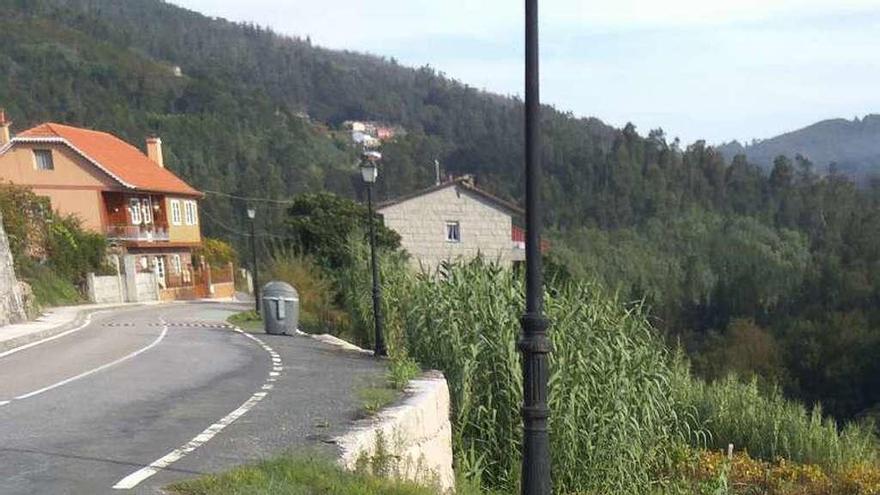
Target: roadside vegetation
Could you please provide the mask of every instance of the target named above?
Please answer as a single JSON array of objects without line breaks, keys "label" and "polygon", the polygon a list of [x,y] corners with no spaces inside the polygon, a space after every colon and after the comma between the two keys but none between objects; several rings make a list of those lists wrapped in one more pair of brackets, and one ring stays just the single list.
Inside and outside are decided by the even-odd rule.
[{"label": "roadside vegetation", "polygon": [[107,273],[111,271],[105,260],[107,244],[104,236],[84,230],[76,217],[61,215],[51,209],[48,199],[38,196],[26,188],[0,183],[0,211],[12,254],[17,277],[29,284],[32,294],[26,296],[27,309],[31,317],[41,307],[83,302],[85,279],[87,272]]},{"label": "roadside vegetation", "polygon": [[[744,380],[732,375],[711,382],[693,377],[683,353],[670,351],[644,314],[646,308],[619,300],[596,283],[556,278],[550,280],[545,298],[546,312],[553,322],[550,393],[554,487],[557,493],[797,494],[802,493],[877,494],[871,483],[880,474],[877,439],[870,424],[838,424],[817,408],[807,408],[784,398],[778,390],[760,388],[755,380]],[[383,260],[387,332],[392,355],[414,359],[425,367],[443,370],[449,382],[453,404],[453,440],[457,471],[486,489],[516,492],[519,475],[521,430],[519,412],[522,390],[520,356],[516,348],[523,297],[520,275],[482,261],[444,266],[432,274],[411,274],[392,256]],[[367,275],[347,277],[353,321],[369,322],[368,278],[366,257],[361,255],[357,271]],[[718,455],[732,443],[736,455],[730,461]]]},{"label": "roadside vegetation", "polygon": [[172,484],[168,489],[173,493],[180,495],[381,495],[437,495],[433,489],[409,483],[382,478],[362,473],[353,473],[344,471],[328,459],[288,455],[272,459],[250,466],[241,467],[219,475],[210,475],[199,479]]},{"label": "roadside vegetation", "polygon": [[[556,258],[549,263],[545,307],[553,323],[550,394],[554,490],[561,494],[814,494],[855,495],[880,493],[874,483],[880,473],[880,449],[874,427],[870,422],[838,422],[817,406],[804,405],[786,398],[772,374],[753,375],[748,368],[719,368],[711,377],[692,373],[694,365],[685,351],[656,326],[655,310],[600,278],[568,268],[570,262]],[[380,260],[387,342],[390,356],[389,379],[401,384],[422,367],[442,370],[448,379],[452,398],[453,444],[457,473],[485,492],[516,493],[519,483],[521,428],[521,357],[516,347],[524,298],[521,274],[481,260],[445,265],[432,273],[414,273],[403,254],[391,241],[382,247]],[[322,309],[305,310],[340,316],[315,318],[321,331],[330,331],[369,349],[373,344],[369,250],[358,224],[338,219],[351,216],[348,203],[312,196],[289,212],[291,242],[275,250],[267,272],[290,282]],[[733,223],[696,214],[682,220],[679,234],[715,239],[707,259],[732,271],[736,265],[723,252],[734,244],[753,254],[749,266],[761,266],[773,284],[740,298],[743,305],[772,302],[800,280],[791,274],[807,263],[803,237],[793,232],[774,234],[752,221]],[[737,321],[731,334],[757,340],[754,321]],[[371,390],[364,398],[365,410],[378,410],[382,403]],[[758,346],[756,360],[772,358]],[[743,239],[757,239],[750,248]],[[724,454],[732,443],[732,458]]]}]

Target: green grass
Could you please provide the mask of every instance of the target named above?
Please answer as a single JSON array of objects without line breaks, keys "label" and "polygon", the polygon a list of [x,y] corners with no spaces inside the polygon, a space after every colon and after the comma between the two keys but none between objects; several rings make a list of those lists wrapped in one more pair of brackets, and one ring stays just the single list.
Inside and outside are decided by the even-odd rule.
[{"label": "green grass", "polygon": [[381,410],[395,402],[399,396],[399,391],[385,386],[368,386],[358,390],[357,394],[360,401],[360,411],[362,415],[367,417],[376,415]]},{"label": "green grass", "polygon": [[435,490],[406,482],[384,479],[360,473],[345,472],[330,461],[323,458],[286,455],[250,466],[245,466],[217,475],[210,475],[194,480],[176,483],[168,487],[171,493],[181,495],[437,495]]},{"label": "green grass", "polygon": [[263,325],[263,321],[260,314],[254,310],[246,311],[234,314],[227,318],[227,322],[240,328],[247,331],[261,331],[264,329]]}]

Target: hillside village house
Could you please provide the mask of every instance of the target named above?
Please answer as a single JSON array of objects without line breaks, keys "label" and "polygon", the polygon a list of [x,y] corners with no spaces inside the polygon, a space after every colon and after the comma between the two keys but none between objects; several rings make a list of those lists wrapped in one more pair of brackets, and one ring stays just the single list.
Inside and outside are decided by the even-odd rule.
[{"label": "hillside village house", "polygon": [[52,208],[62,213],[75,215],[81,220],[84,227],[103,234],[138,272],[155,272],[160,288],[168,288],[190,285],[193,274],[193,249],[201,245],[198,201],[204,196],[164,167],[161,139],[152,136],[146,140],[146,154],[111,134],[53,123],[44,123],[10,138],[10,124],[0,110],[0,182],[8,182],[30,188],[37,194],[49,198]]},{"label": "hillside village house", "polygon": [[524,213],[522,209],[475,186],[472,176],[465,176],[379,204],[377,211],[383,216],[385,226],[397,232],[401,237],[401,245],[412,257],[412,262],[416,267],[435,268],[443,261],[467,260],[479,255],[508,267],[525,259],[525,239],[523,230],[514,225],[514,218],[520,218]]}]

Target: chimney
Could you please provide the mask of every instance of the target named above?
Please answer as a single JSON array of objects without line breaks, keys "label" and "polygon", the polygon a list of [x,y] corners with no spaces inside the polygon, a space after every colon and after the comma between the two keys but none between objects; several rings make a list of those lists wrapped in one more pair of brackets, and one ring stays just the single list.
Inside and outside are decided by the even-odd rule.
[{"label": "chimney", "polygon": [[10,141],[11,137],[10,132],[11,121],[7,120],[6,114],[4,108],[0,108],[0,146],[6,145]]},{"label": "chimney", "polygon": [[161,167],[165,168],[164,167],[164,163],[162,151],[162,146],[161,139],[155,136],[147,137],[146,143],[147,153],[148,158],[149,158]]}]

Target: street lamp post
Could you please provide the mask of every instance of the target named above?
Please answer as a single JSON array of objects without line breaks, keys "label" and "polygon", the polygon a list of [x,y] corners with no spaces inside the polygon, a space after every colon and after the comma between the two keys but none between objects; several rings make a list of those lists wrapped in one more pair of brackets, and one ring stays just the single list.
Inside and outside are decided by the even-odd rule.
[{"label": "street lamp post", "polygon": [[519,347],[523,354],[524,400],[522,411],[524,431],[522,449],[523,455],[521,491],[523,495],[551,495],[551,479],[548,422],[550,412],[547,403],[548,375],[548,357],[551,347],[547,335],[548,321],[543,315],[543,298],[542,265],[540,246],[541,233],[540,188],[540,120],[538,34],[538,0],[525,0],[525,144],[526,218],[526,310],[521,319],[522,331]]},{"label": "street lamp post", "polygon": [[247,213],[251,226],[251,243],[253,278],[253,286],[255,301],[255,309],[257,313],[260,313],[261,308],[260,307],[259,280],[257,258],[255,237],[255,224],[256,208],[251,206],[247,208]]},{"label": "street lamp post", "polygon": [[385,345],[383,331],[383,318],[381,306],[381,290],[377,258],[375,223],[372,200],[372,186],[378,178],[378,168],[376,163],[381,157],[380,153],[374,151],[364,152],[360,168],[363,180],[366,186],[368,204],[370,248],[371,252],[372,288],[375,339],[374,356],[387,356],[387,351]]}]

